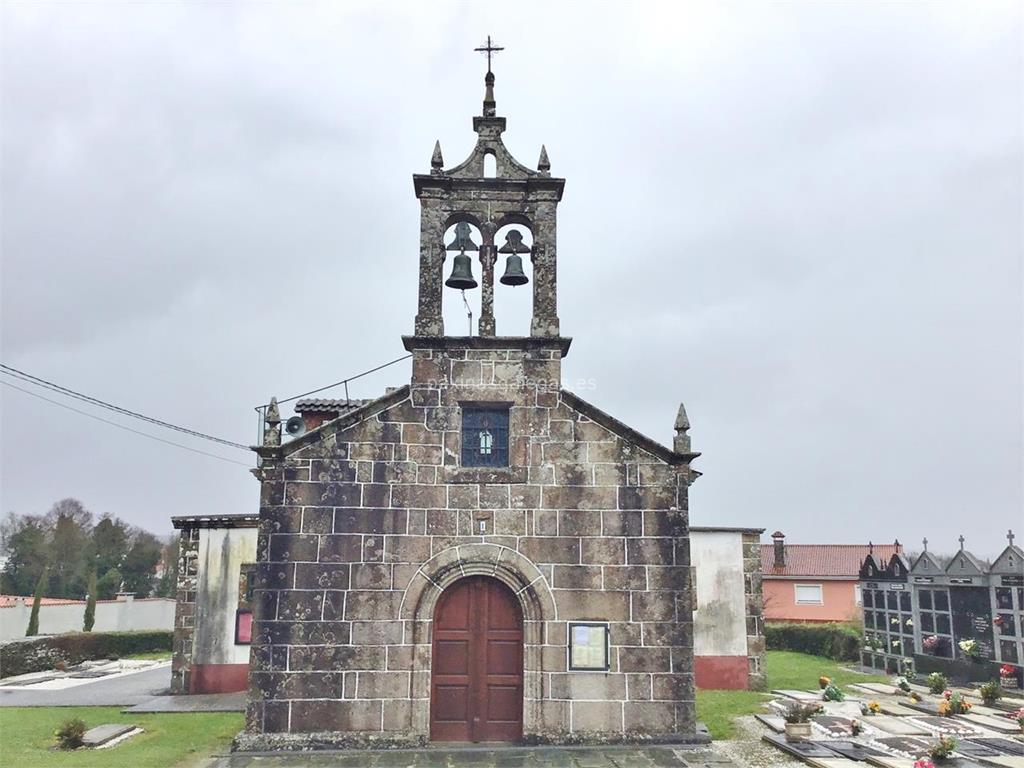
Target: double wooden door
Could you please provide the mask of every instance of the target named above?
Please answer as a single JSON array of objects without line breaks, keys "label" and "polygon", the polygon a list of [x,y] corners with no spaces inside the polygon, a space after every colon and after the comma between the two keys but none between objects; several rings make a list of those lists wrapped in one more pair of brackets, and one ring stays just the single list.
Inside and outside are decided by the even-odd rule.
[{"label": "double wooden door", "polygon": [[474,576],[460,580],[447,589],[438,600],[434,615],[431,694],[431,739],[437,741],[519,741],[522,737],[523,685],[523,626],[521,610],[513,593],[498,580],[483,576]]}]

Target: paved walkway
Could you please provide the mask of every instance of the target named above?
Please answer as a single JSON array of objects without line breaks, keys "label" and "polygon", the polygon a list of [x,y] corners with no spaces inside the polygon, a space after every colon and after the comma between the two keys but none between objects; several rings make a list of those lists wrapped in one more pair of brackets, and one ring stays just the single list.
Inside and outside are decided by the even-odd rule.
[{"label": "paved walkway", "polygon": [[132,706],[150,700],[155,696],[166,692],[170,686],[170,662],[160,666],[133,673],[93,679],[70,687],[42,690],[29,687],[19,688],[3,688],[0,681],[0,707],[54,707],[77,706]]},{"label": "paved walkway", "polygon": [[634,747],[519,747],[496,749],[484,747],[470,747],[450,749],[431,747],[418,750],[329,752],[280,754],[237,754],[221,757],[207,764],[208,768],[729,768],[738,765],[708,748],[686,748],[668,746]]}]

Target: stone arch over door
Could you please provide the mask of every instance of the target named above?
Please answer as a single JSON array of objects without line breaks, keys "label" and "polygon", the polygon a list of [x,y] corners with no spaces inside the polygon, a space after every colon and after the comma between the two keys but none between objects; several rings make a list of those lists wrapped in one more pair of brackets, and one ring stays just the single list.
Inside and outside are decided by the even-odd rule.
[{"label": "stone arch over door", "polygon": [[411,708],[410,731],[427,736],[429,732],[431,679],[432,625],[436,604],[444,590],[464,577],[478,575],[493,577],[509,587],[518,601],[523,617],[523,738],[545,731],[543,701],[546,693],[543,689],[543,648],[548,641],[547,622],[557,620],[556,607],[548,582],[538,567],[515,550],[495,544],[472,544],[452,547],[440,552],[422,565],[405,589],[399,615],[404,622],[405,643],[412,645]]}]

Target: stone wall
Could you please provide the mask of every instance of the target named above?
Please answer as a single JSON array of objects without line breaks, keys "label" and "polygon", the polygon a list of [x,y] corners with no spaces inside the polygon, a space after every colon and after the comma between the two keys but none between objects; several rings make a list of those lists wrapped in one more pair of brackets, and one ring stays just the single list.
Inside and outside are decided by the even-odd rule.
[{"label": "stone wall", "polygon": [[767,679],[764,664],[764,656],[766,645],[764,634],[762,576],[760,548],[760,532],[748,532],[743,535],[744,588],[745,592],[748,665],[748,689],[753,690],[767,690]]},{"label": "stone wall", "polygon": [[178,566],[177,571],[176,603],[173,632],[173,639],[171,691],[175,694],[189,693],[189,674],[192,666],[193,640],[195,624],[199,539],[199,531],[197,527],[188,526],[180,529]]},{"label": "stone wall", "polygon": [[[247,732],[239,747],[307,746],[322,738],[334,743],[421,743],[429,734],[432,609],[443,589],[467,574],[489,574],[515,591],[524,615],[524,738],[528,741],[684,740],[694,736],[692,610],[687,512],[688,455],[676,455],[559,388],[561,358],[569,340],[500,339],[405,340],[414,353],[413,383],[282,447],[264,446],[253,654]],[[506,469],[460,468],[460,403],[484,401],[510,404],[510,466]],[[579,619],[610,621],[611,655],[608,673],[567,671],[567,622]]]}]

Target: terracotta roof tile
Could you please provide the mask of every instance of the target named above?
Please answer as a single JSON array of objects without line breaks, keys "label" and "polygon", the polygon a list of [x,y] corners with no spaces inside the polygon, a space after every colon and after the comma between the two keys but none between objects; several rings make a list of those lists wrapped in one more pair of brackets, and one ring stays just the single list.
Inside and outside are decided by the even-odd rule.
[{"label": "terracotta roof tile", "polygon": [[[774,544],[761,544],[762,571],[765,576],[796,577],[812,576],[857,579],[861,565],[871,550],[868,544],[785,544],[785,568],[774,568]],[[892,555],[902,551],[902,546],[891,545],[874,545],[873,551],[877,561],[887,564]]]}]

